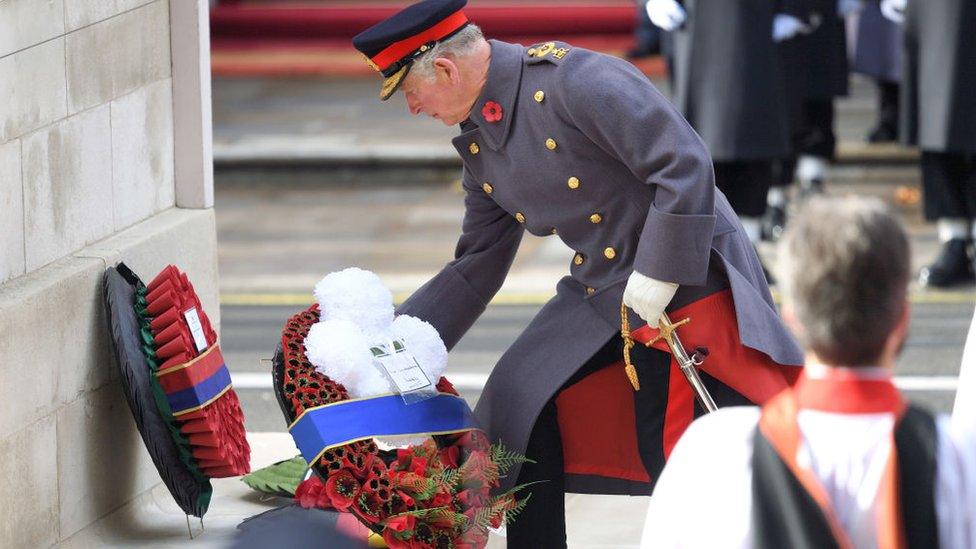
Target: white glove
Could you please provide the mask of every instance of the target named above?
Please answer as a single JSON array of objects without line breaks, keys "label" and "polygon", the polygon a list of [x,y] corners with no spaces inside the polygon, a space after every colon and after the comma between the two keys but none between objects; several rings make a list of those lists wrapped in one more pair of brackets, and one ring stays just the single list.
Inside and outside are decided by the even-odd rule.
[{"label": "white glove", "polygon": [[904,13],[907,6],[907,0],[882,0],[880,6],[880,10],[885,17],[896,24],[903,24],[905,18]]},{"label": "white glove", "polygon": [[845,18],[860,12],[864,8],[864,4],[863,0],[838,0],[837,5],[837,15],[842,18]]},{"label": "white glove", "polygon": [[773,20],[773,26],[772,35],[774,42],[778,43],[790,39],[807,30],[807,26],[799,19],[791,15],[783,14],[776,14]]},{"label": "white glove", "polygon": [[634,271],[629,278],[623,294],[623,303],[632,309],[645,321],[653,327],[657,328],[659,320],[678,288],[677,284],[653,279]]},{"label": "white glove", "polygon": [[682,25],[687,18],[686,12],[676,0],[648,0],[646,4],[645,8],[650,19],[653,24],[666,31],[673,31]]}]

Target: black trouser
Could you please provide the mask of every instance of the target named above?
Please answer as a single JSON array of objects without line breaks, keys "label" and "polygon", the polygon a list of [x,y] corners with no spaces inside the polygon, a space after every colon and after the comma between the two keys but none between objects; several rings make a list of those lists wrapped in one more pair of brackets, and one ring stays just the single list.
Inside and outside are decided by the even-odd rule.
[{"label": "black trouser", "polygon": [[924,196],[924,208],[925,218],[930,221],[942,218],[951,218],[972,219],[976,218],[976,154],[947,153],[923,151],[920,159]]},{"label": "black trouser", "polygon": [[[507,546],[511,549],[556,549],[566,547],[565,498],[566,477],[564,467],[563,450],[555,397],[545,405],[537,418],[524,454],[536,462],[522,465],[516,484],[539,482],[520,493],[521,497],[531,493],[531,498],[525,508],[507,528]],[[635,423],[638,429],[637,440],[641,460],[651,480],[650,490],[665,465],[664,443],[663,439],[670,371],[670,354],[637,344],[630,353],[638,374],[641,390],[635,393]],[[606,366],[622,360],[622,342],[620,338],[614,338],[589,360],[562,388],[568,387]],[[717,380],[703,373],[703,380],[714,398],[719,405],[749,405],[749,401]],[[696,417],[704,411],[696,405]]]},{"label": "black trouser", "polygon": [[900,87],[899,83],[882,80],[878,79],[877,82],[879,93],[879,99],[878,126],[886,126],[894,130],[896,134],[899,127],[899,113]]},{"label": "black trouser", "polygon": [[714,162],[715,181],[716,185],[726,196],[737,215],[751,217],[761,217],[765,211],[768,190],[773,182],[773,172],[774,162],[770,160],[750,160],[748,161],[730,161]]},{"label": "black trouser", "polygon": [[808,155],[832,160],[835,155],[836,138],[833,130],[834,116],[834,107],[832,99],[806,99],[803,103],[797,126],[792,134],[793,154],[781,161],[778,175],[775,186],[788,186],[792,183],[798,155]]}]

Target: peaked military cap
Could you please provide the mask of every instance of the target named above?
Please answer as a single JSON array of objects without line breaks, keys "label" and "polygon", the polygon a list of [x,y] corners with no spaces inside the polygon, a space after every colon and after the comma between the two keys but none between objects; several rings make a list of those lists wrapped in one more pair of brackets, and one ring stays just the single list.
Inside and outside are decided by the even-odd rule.
[{"label": "peaked military cap", "polygon": [[468,24],[468,20],[462,10],[468,0],[423,0],[404,9],[353,37],[353,44],[365,57],[369,65],[386,77],[379,98],[385,101],[397,90],[409,71],[414,60],[438,43],[454,35]]}]

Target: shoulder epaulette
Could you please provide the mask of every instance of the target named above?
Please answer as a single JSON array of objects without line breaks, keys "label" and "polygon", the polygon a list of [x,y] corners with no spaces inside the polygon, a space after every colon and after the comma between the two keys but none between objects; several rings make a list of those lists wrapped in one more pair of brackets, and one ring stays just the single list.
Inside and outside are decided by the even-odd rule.
[{"label": "shoulder epaulette", "polygon": [[554,64],[558,64],[569,52],[571,48],[567,44],[559,42],[547,42],[534,45],[526,49],[525,54],[527,64],[535,64],[547,61]]}]

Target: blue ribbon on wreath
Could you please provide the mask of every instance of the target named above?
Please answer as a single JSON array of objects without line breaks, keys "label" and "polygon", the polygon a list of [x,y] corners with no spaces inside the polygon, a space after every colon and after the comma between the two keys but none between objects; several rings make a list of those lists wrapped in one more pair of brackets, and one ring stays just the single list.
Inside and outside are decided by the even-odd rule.
[{"label": "blue ribbon on wreath", "polygon": [[308,409],[291,424],[289,430],[300,452],[309,464],[315,464],[325,451],[361,440],[382,436],[426,436],[465,432],[476,428],[471,410],[463,398],[450,394],[440,393],[436,396],[416,403],[406,404],[401,396],[396,394],[342,401]]}]

